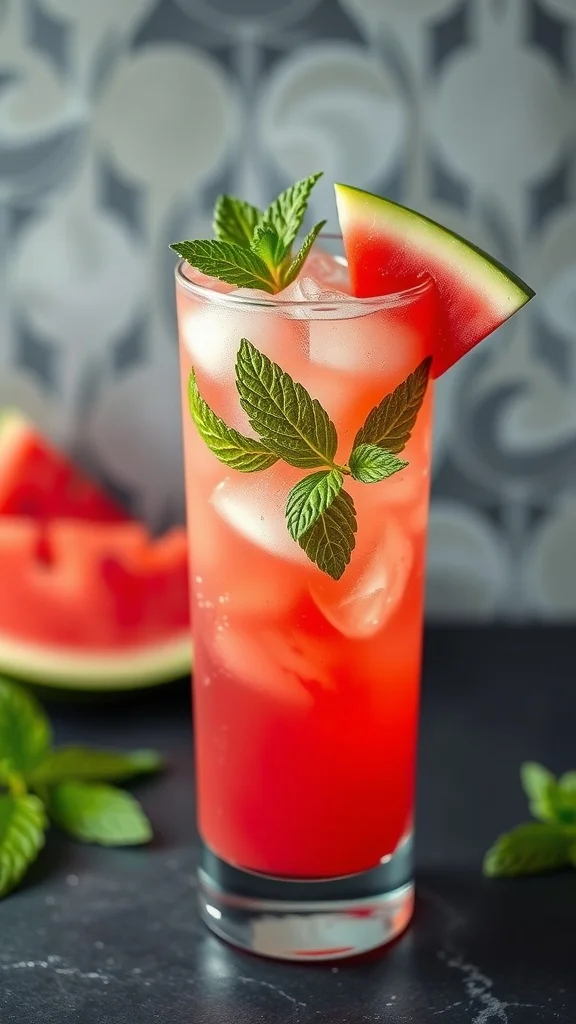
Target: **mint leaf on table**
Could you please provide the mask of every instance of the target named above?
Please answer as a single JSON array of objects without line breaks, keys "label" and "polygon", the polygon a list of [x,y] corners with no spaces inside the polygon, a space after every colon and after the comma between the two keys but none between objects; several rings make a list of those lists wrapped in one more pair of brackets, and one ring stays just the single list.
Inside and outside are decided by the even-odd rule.
[{"label": "mint leaf on table", "polygon": [[570,866],[576,867],[576,772],[567,772],[558,779],[548,769],[536,762],[525,762],[521,767],[521,782],[529,801],[530,812],[539,820],[521,826],[501,837],[487,853],[484,860],[484,873],[490,875],[506,875],[535,874]]},{"label": "mint leaf on table", "polygon": [[286,287],[296,279],[302,268],[307,258],[318,235],[327,222],[324,220],[316,224],[306,236],[299,251],[282,275],[282,287]]},{"label": "mint leaf on table", "polygon": [[76,838],[108,845],[133,845],[147,842],[152,836],[151,826],[135,798],[124,791],[102,783],[111,780],[119,781],[158,770],[162,765],[161,757],[153,750],[118,752],[75,746],[52,748],[52,734],[48,718],[39,704],[24,688],[6,679],[0,679],[0,899],[17,886],[44,845],[49,815]]},{"label": "mint leaf on table", "polygon": [[82,781],[70,782],[54,784],[49,791],[49,814],[56,824],[73,837],[82,841],[112,846],[138,845],[149,842],[153,835],[151,825],[137,800],[129,793],[110,785]]},{"label": "mint leaf on table", "polygon": [[156,751],[148,750],[139,750],[125,753],[74,746],[53,749],[27,779],[33,787],[51,785],[58,782],[73,780],[121,781],[161,770],[162,760]]},{"label": "mint leaf on table", "polygon": [[242,408],[246,413],[253,429],[258,433],[266,447],[290,465],[299,468],[314,468],[328,464],[332,469],[337,447],[336,428],[318,400],[312,398],[304,387],[257,349],[246,339],[242,339],[236,362],[236,382]]},{"label": "mint leaf on table", "polygon": [[278,461],[278,456],[258,440],[242,435],[233,428],[227,426],[223,420],[215,414],[201,396],[198,387],[193,368],[189,374],[188,389],[188,397],[190,413],[200,435],[210,450],[221,462],[241,472],[251,472],[260,471],[268,468]]},{"label": "mint leaf on table", "polygon": [[531,822],[520,826],[499,838],[484,857],[484,873],[489,876],[510,877],[543,873],[563,868],[570,864],[571,852],[575,844],[575,837],[566,833],[560,826],[550,823]]},{"label": "mint leaf on table", "polygon": [[401,452],[409,440],[426,392],[432,360],[428,356],[391,394],[387,395],[377,407],[373,408],[354,440],[353,448],[366,444],[376,445],[396,454]]},{"label": "mint leaf on table", "polygon": [[256,226],[261,220],[263,215],[261,210],[246,201],[227,195],[220,195],[216,201],[213,219],[213,230],[218,240],[235,244],[250,249]]},{"label": "mint leaf on table", "polygon": [[535,818],[546,823],[555,819],[554,806],[554,796],[557,786],[557,781],[554,774],[537,762],[525,762],[520,769],[522,786],[528,798],[530,811]]},{"label": "mint leaf on table", "polygon": [[12,891],[21,881],[30,865],[35,861],[45,842],[45,832],[47,825],[47,817],[43,803],[38,797],[31,794],[17,796],[5,794],[0,797],[0,899]]},{"label": "mint leaf on table", "polygon": [[342,489],[343,483],[343,475],[338,469],[322,471],[309,475],[295,485],[290,491],[286,506],[286,519],[289,533],[294,540],[298,541],[327,510]]},{"label": "mint leaf on table", "polygon": [[392,452],[372,444],[360,444],[353,449],[349,462],[350,471],[354,479],[364,483],[372,483],[379,482],[395,474],[408,466],[408,462],[399,459]]},{"label": "mint leaf on table", "polygon": [[282,192],[269,206],[264,212],[262,222],[266,226],[271,225],[285,244],[286,250],[290,249],[298,234],[302,225],[311,193],[318,180],[322,176],[322,172],[317,172],[297,182]]},{"label": "mint leaf on table", "polygon": [[25,773],[34,769],[43,759],[50,749],[52,738],[49,720],[40,705],[28,692],[5,679],[0,679],[0,758],[13,772]]},{"label": "mint leaf on table", "polygon": [[215,240],[192,240],[172,244],[170,247],[194,267],[205,274],[228,282],[239,287],[257,288],[272,293],[276,290],[276,282],[271,270],[261,257],[251,250],[234,243]]},{"label": "mint leaf on table", "polygon": [[330,505],[316,520],[310,529],[298,539],[298,543],[310,559],[324,572],[335,580],[340,579],[349,563],[355,544],[355,534],[357,530],[356,513],[353,500],[346,491],[340,491]]}]

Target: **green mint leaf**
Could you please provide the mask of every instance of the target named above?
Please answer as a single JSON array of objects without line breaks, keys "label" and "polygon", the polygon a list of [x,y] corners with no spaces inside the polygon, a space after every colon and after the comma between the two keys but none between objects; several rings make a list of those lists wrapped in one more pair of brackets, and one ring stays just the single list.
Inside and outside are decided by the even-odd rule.
[{"label": "green mint leaf", "polygon": [[251,204],[240,199],[227,195],[220,195],[216,201],[213,219],[213,230],[218,240],[235,244],[250,249],[256,226],[263,216],[263,212]]},{"label": "green mint leaf", "polygon": [[10,768],[23,774],[34,769],[46,756],[50,748],[52,738],[50,724],[47,717],[38,702],[25,690],[16,684],[4,679],[0,679],[0,758],[9,764]]},{"label": "green mint leaf", "polygon": [[192,418],[200,435],[208,447],[219,460],[232,468],[242,472],[257,472],[268,468],[278,461],[278,456],[270,451],[270,449],[257,440],[244,436],[234,429],[227,426],[224,421],[213,412],[199,393],[194,370],[189,375],[188,393],[189,407]]},{"label": "green mint leaf", "polygon": [[260,224],[255,229],[251,247],[254,252],[271,268],[276,268],[283,261],[287,254],[286,248],[274,227]]},{"label": "green mint leaf", "polygon": [[514,876],[538,874],[557,870],[570,864],[571,848],[574,844],[574,836],[567,834],[556,824],[531,822],[520,826],[499,838],[485,856],[483,867],[484,873],[489,876]]},{"label": "green mint leaf", "polygon": [[573,829],[576,825],[576,772],[572,771],[564,774],[557,782],[555,787],[552,791],[552,804],[555,820],[562,825]]},{"label": "green mint leaf", "polygon": [[242,339],[236,361],[236,381],[241,404],[253,428],[260,436],[264,445],[289,464],[301,468],[316,468],[327,464],[331,469],[337,446],[337,435],[334,425],[318,400],[312,398],[303,386],[295,381],[283,370],[255,348],[247,339]]},{"label": "green mint leaf", "polygon": [[299,232],[304,219],[310,195],[316,183],[322,175],[322,172],[318,172],[294,184],[281,193],[270,205],[263,214],[262,224],[273,227],[284,243],[287,252],[289,251]]},{"label": "green mint leaf", "polygon": [[325,220],[316,224],[306,236],[299,251],[282,276],[282,288],[287,287],[297,277],[301,270],[319,233],[327,222]]},{"label": "green mint leaf", "polygon": [[71,781],[59,783],[51,787],[49,797],[49,813],[54,822],[73,837],[82,841],[110,846],[140,845],[149,842],[152,837],[152,828],[137,800],[129,793],[110,785]]},{"label": "green mint leaf", "polygon": [[431,357],[427,357],[393,392],[385,397],[380,404],[370,412],[363,427],[358,432],[354,441],[353,449],[362,444],[376,445],[396,454],[402,451],[409,439],[426,392],[431,364]]},{"label": "green mint leaf", "polygon": [[348,564],[355,545],[355,535],[357,528],[356,513],[352,498],[343,490],[334,497],[331,504],[316,520],[310,529],[299,538],[298,542],[309,558],[317,565],[320,570],[336,580],[340,579]]},{"label": "green mint leaf", "polygon": [[81,747],[59,747],[49,753],[45,759],[27,779],[32,786],[42,786],[70,780],[121,781],[139,775],[158,771],[162,766],[162,760],[159,754],[152,750],[140,750],[125,753]]},{"label": "green mint leaf", "polygon": [[558,780],[558,784],[563,793],[573,796],[576,801],[576,771],[571,771],[562,775]]},{"label": "green mint leaf", "polygon": [[36,859],[44,845],[47,822],[44,805],[39,798],[30,794],[20,796],[6,795],[0,796],[0,897],[5,896],[19,884],[29,867]]},{"label": "green mint leaf", "polygon": [[234,243],[208,239],[185,241],[169,246],[195,268],[205,274],[241,287],[258,288],[272,293],[277,289],[272,272],[261,257],[250,250]]},{"label": "green mint leaf", "polygon": [[538,762],[525,762],[521,767],[520,772],[522,785],[528,799],[530,811],[534,817],[543,822],[553,821],[555,817],[554,804],[555,793],[557,789],[557,782],[555,776]]},{"label": "green mint leaf", "polygon": [[366,483],[375,483],[387,478],[407,467],[409,462],[398,459],[397,456],[387,450],[371,444],[361,444],[353,449],[349,462],[350,471],[354,479]]},{"label": "green mint leaf", "polygon": [[317,472],[306,477],[295,485],[290,491],[286,506],[286,517],[288,529],[292,538],[297,541],[307,532],[320,516],[324,514],[343,487],[343,474],[335,469]]}]

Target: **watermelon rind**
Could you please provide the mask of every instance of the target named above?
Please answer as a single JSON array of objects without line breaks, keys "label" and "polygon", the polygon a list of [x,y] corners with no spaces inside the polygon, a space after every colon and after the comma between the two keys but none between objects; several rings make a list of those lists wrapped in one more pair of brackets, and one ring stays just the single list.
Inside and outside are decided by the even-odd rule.
[{"label": "watermelon rind", "polygon": [[59,689],[114,691],[147,688],[174,680],[190,673],[192,661],[192,642],[189,630],[160,644],[107,653],[100,650],[92,652],[85,649],[76,653],[68,650],[60,650],[43,645],[36,645],[0,635],[0,673],[25,682]]}]

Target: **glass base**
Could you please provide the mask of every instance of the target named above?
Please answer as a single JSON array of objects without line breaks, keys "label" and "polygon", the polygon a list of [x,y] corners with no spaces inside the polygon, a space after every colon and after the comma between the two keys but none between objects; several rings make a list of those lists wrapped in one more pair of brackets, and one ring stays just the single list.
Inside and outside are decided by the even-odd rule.
[{"label": "glass base", "polygon": [[414,893],[410,837],[375,869],[359,874],[324,880],[291,880],[264,875],[232,867],[203,846],[199,878],[199,902],[202,919],[215,934],[234,945],[260,955],[292,961],[312,961],[335,960],[365,953],[392,941],[407,927],[413,913]]}]

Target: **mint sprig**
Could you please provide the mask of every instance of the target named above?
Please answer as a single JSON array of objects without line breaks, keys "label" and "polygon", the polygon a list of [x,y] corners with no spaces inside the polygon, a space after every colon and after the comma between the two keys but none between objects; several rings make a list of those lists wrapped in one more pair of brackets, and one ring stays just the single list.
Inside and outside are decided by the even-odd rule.
[{"label": "mint sprig", "polygon": [[500,837],[485,855],[483,866],[485,875],[496,877],[539,874],[571,866],[576,868],[576,772],[569,772],[557,779],[551,772],[537,762],[526,762],[521,767],[521,781],[529,802],[530,811],[537,820],[523,824]]},{"label": "mint sprig", "polygon": [[318,222],[307,235],[298,253],[294,254],[292,249],[303,223],[312,189],[322,174],[318,172],[296,183],[281,193],[264,211],[236,197],[221,195],[216,201],[213,220],[215,239],[198,239],[173,243],[170,247],[190,264],[203,273],[237,286],[258,289],[273,293],[279,292],[290,284],[300,272],[316,238],[326,222]]},{"label": "mint sprig", "polygon": [[152,836],[151,825],[133,795],[106,783],[123,780],[158,770],[162,763],[157,752],[146,750],[124,753],[80,747],[52,747],[52,732],[48,718],[39,703],[23,688],[0,677],[0,791],[0,864],[0,898],[6,895],[18,885],[43,848],[50,819],[77,839],[108,845],[134,845],[148,842]]},{"label": "mint sprig", "polygon": [[344,479],[349,476],[362,483],[376,483],[404,469],[408,464],[387,448],[388,432],[397,452],[407,442],[424,398],[431,360],[426,360],[370,413],[363,430],[374,442],[355,442],[347,464],[337,465],[338,437],[336,427],[319,401],[311,396],[305,387],[246,339],[241,339],[236,361],[236,384],[241,406],[259,440],[242,436],[213,412],[200,394],[193,368],[189,380],[189,409],[200,436],[220,461],[241,472],[252,472],[267,468],[279,459],[296,468],[318,470],[299,481],[288,494],[285,512],[288,532],[321,571],[338,581],[348,565],[355,545],[357,522],[353,499],[344,488]]}]

